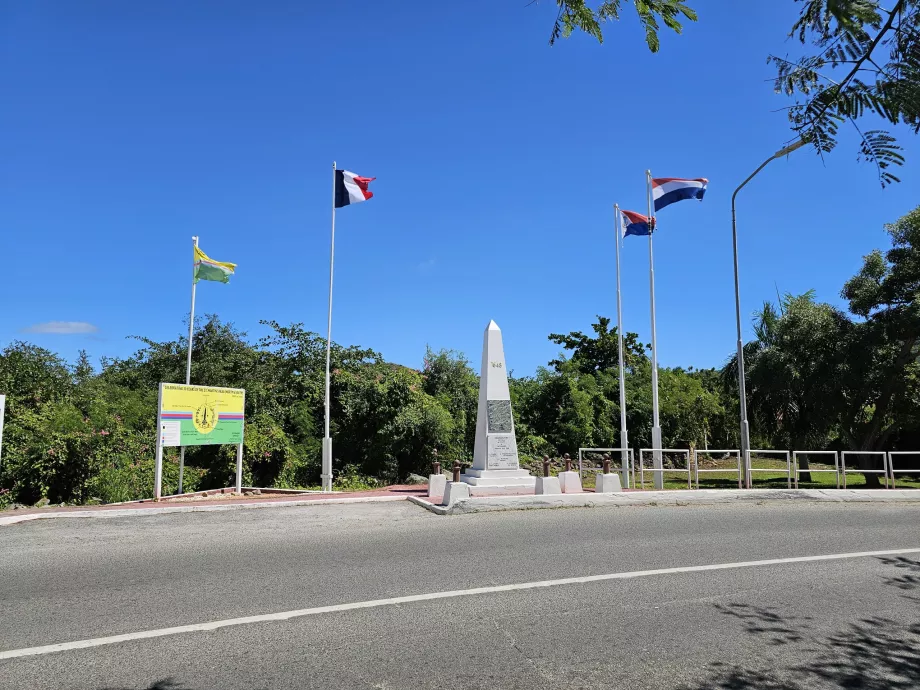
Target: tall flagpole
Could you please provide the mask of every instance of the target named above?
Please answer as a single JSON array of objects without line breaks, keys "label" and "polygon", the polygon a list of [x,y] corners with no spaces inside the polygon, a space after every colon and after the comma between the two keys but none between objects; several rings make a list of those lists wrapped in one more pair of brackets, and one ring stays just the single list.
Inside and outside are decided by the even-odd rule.
[{"label": "tall flagpole", "polygon": [[622,312],[621,291],[620,264],[620,244],[622,240],[622,220],[618,205],[615,203],[616,253],[617,320],[618,342],[619,388],[620,416],[620,431],[621,465],[623,476],[623,486],[629,488],[628,440],[627,435],[625,385]]},{"label": "tall flagpole", "polygon": [[[196,288],[197,283],[194,279],[195,273],[195,264],[193,260],[193,275],[191,295],[191,300],[187,357],[185,384],[190,385],[194,324],[195,312]],[[184,472],[184,463],[185,447],[180,445],[179,477],[177,494],[183,494]],[[198,236],[192,236],[193,246],[197,248],[199,240]]]},{"label": "tall flagpole", "polygon": [[321,473],[322,491],[327,492],[332,491],[332,441],[330,433],[330,372],[331,350],[332,305],[333,293],[334,246],[335,232],[335,202],[336,180],[336,164],[334,160],[333,165],[332,205],[332,219],[330,253],[329,292],[326,360],[325,377],[325,433],[322,449],[322,468]]},{"label": "tall flagpole", "polygon": [[[648,215],[650,224],[649,243],[651,319],[652,355],[652,369],[651,373],[652,383],[653,418],[652,437],[653,459],[653,468],[657,470],[663,470],[663,464],[661,451],[662,445],[659,411],[658,376],[656,321],[653,248],[653,235],[656,228],[652,202],[652,178],[650,170],[647,170],[647,185]],[[654,489],[663,489],[663,471],[654,472]]]}]

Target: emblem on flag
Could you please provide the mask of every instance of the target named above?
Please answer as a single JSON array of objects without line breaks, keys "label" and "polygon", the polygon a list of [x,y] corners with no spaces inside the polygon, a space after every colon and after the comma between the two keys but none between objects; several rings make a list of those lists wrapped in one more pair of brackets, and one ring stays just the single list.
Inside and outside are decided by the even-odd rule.
[{"label": "emblem on flag", "polygon": [[235,272],[236,264],[227,262],[220,262],[212,260],[202,251],[196,246],[194,246],[194,273],[193,280],[196,284],[199,280],[207,280],[228,283],[231,275]]},{"label": "emblem on flag", "polygon": [[642,236],[646,236],[650,235],[654,224],[647,216],[631,211],[621,210],[623,234],[624,238],[631,235]]}]

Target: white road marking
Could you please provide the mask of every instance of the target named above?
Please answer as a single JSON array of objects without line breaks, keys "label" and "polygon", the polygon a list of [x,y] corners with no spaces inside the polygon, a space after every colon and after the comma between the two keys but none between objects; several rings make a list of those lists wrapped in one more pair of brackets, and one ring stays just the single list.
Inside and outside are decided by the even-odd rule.
[{"label": "white road marking", "polygon": [[920,547],[911,548],[783,558],[707,565],[677,567],[576,577],[421,594],[302,609],[165,628],[0,652],[0,660],[42,655],[58,652],[97,647],[131,641],[156,638],[195,632],[211,631],[227,627],[259,623],[284,621],[308,616],[467,596],[617,580],[621,580],[660,575],[679,574],[797,563],[802,563],[920,553]]}]

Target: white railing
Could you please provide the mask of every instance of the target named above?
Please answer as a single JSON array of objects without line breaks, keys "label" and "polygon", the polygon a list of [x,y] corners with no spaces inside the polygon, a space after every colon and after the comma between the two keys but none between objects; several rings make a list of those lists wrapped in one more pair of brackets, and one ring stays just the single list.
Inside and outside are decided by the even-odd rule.
[{"label": "white railing", "polygon": [[[798,489],[799,481],[799,477],[803,472],[810,473],[827,473],[834,472],[836,481],[836,487],[840,489],[840,482],[839,459],[837,451],[793,451],[794,481],[794,488]],[[833,455],[834,469],[815,469],[801,470],[798,461],[799,456],[813,456],[816,455]]]},{"label": "white railing", "polygon": [[[737,480],[738,488],[742,488],[742,472],[740,450],[736,449],[707,449],[705,450],[695,450],[694,457],[694,471],[696,488],[699,489],[699,475],[709,473],[726,473],[735,471],[737,474]],[[699,469],[699,455],[711,455],[720,454],[734,456],[736,468],[720,469]]]},{"label": "white railing", "polygon": [[[884,475],[884,479],[885,489],[889,488],[888,475],[888,454],[884,451],[842,451],[840,454],[841,458],[840,463],[842,478],[842,485],[845,490],[847,487],[847,474],[880,474]],[[847,470],[846,461],[846,456],[861,456],[882,456],[882,469],[862,469],[856,468]]]},{"label": "white railing", "polygon": [[912,470],[895,470],[894,463],[894,456],[920,456],[920,451],[888,451],[888,468],[890,472],[892,485],[891,486],[892,489],[896,488],[896,482],[895,473],[896,471],[900,474],[920,474],[920,468]]},{"label": "white railing", "polygon": [[[754,454],[765,455],[779,455],[783,456],[786,462],[786,469],[787,487],[792,489],[792,469],[789,451],[782,450],[764,449],[755,450],[753,449],[748,451],[749,457]],[[781,471],[774,468],[756,468],[751,465],[748,469],[750,473],[759,472],[779,474]]]},{"label": "white railing", "polygon": [[[685,449],[640,449],[639,467],[640,471],[640,485],[643,489],[645,484],[644,473],[647,471],[653,473],[660,473],[663,481],[664,473],[675,473],[687,475],[687,488],[692,490],[692,464],[689,450]],[[644,457],[646,453],[651,454],[656,453],[674,455],[679,455],[685,458],[686,464],[686,469],[676,468],[663,468],[645,467]]]},{"label": "white railing", "polygon": [[[665,473],[687,475],[687,489],[700,488],[700,475],[711,474],[737,475],[739,489],[743,484],[743,459],[738,449],[710,449],[693,451],[686,449],[639,449],[638,482],[633,448],[628,450],[628,469],[623,471],[621,460],[622,448],[578,448],[579,474],[597,468],[586,464],[586,453],[606,453],[610,455],[612,472],[620,473],[624,488],[645,488],[645,474],[658,475],[663,478]],[[750,456],[772,455],[784,459],[786,464],[785,473],[782,468],[749,467],[750,474],[759,473],[785,474],[788,487],[798,489],[802,474],[834,474],[836,488],[847,488],[847,475],[882,475],[886,490],[897,488],[896,475],[920,475],[920,469],[899,469],[895,467],[897,459],[909,456],[920,458],[920,451],[843,451],[821,450],[790,451],[770,449],[750,449]],[[881,457],[882,469],[847,468],[847,458],[860,455]],[[730,461],[726,467],[715,469],[700,469],[700,456],[712,456],[716,455],[727,456]],[[685,466],[673,468],[653,466],[655,452],[665,455],[680,456]],[[801,470],[800,459],[812,458],[820,466]]]},{"label": "white railing", "polygon": [[[582,480],[584,476],[584,454],[589,452],[598,453],[605,453],[610,455],[611,465],[612,471],[620,474],[623,488],[631,488],[635,482],[634,453],[632,448],[627,449],[627,469],[625,473],[622,468],[622,448],[578,448],[578,459],[579,475]],[[587,469],[601,469],[601,467],[592,466]]]}]

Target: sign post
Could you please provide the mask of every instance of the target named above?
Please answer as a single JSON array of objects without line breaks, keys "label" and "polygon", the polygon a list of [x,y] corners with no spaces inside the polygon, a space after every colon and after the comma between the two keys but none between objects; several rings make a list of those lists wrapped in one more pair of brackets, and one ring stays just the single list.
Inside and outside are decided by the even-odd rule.
[{"label": "sign post", "polygon": [[159,387],[155,482],[155,501],[162,497],[162,479],[163,447],[233,444],[237,446],[236,491],[241,492],[244,426],[245,391],[240,389],[161,383]]}]

